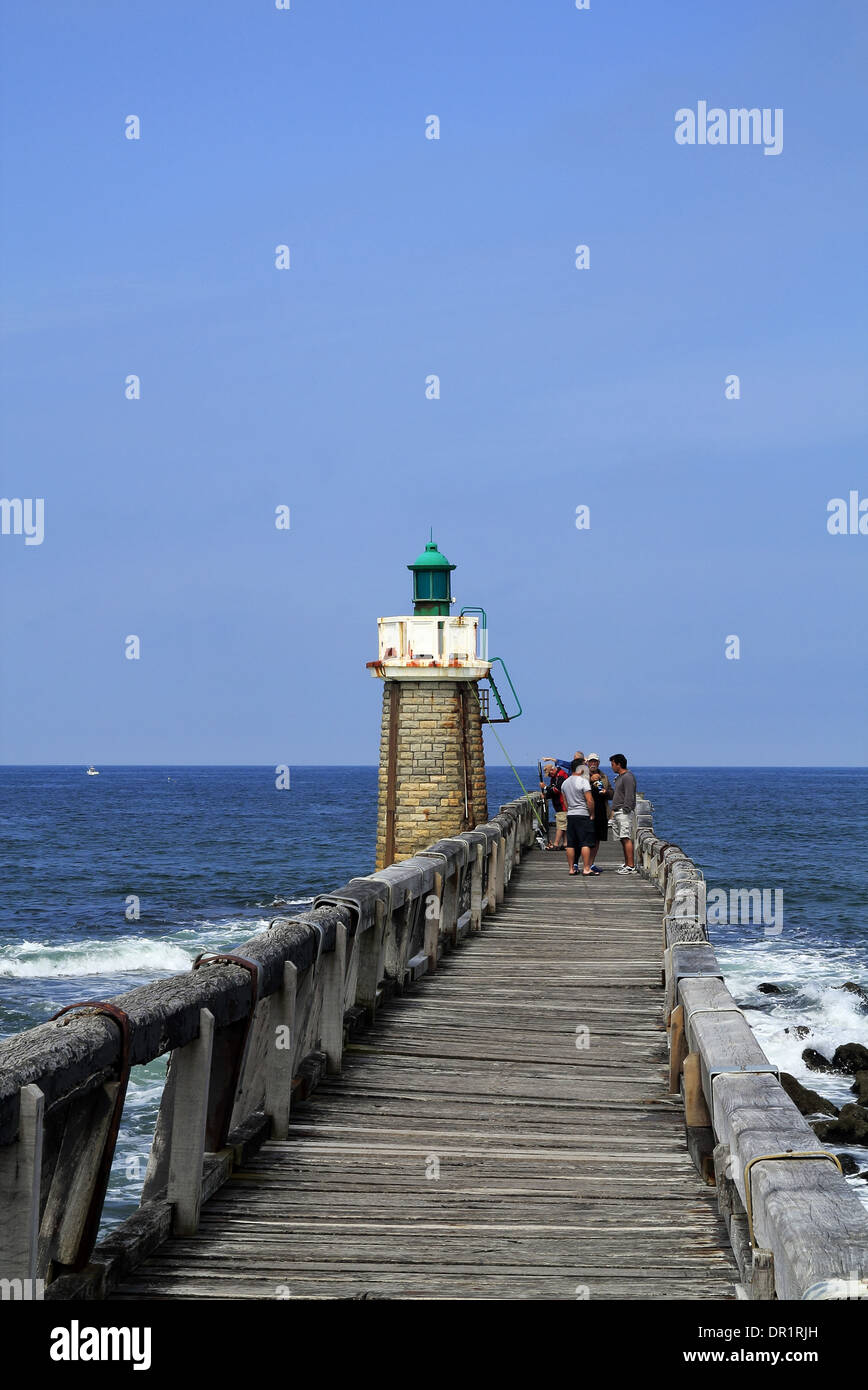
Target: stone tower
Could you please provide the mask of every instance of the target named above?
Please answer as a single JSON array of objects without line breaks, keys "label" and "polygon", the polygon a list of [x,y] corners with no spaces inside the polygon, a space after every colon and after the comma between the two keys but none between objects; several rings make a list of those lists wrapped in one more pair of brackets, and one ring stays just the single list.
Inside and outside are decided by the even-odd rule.
[{"label": "stone tower", "polygon": [[410,568],[414,576],[414,615],[378,619],[379,659],[367,664],[373,675],[384,680],[379,773],[376,869],[409,857],[432,842],[473,827],[488,820],[481,712],[477,683],[491,671],[484,645],[488,634],[473,615],[450,616],[452,567],[432,540]]}]

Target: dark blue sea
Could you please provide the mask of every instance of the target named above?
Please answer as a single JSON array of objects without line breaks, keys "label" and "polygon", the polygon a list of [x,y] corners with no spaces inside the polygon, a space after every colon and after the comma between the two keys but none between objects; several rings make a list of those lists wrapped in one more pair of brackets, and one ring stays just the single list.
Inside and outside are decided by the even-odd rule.
[{"label": "dark blue sea", "polygon": [[[0,767],[0,1036],[41,1023],[64,1005],[85,998],[107,998],[159,976],[184,971],[199,951],[238,946],[278,915],[373,869],[377,776],[375,767],[292,768],[290,788],[277,790],[273,767],[106,767],[89,777],[81,767]],[[783,903],[773,921],[719,923],[710,929],[729,983],[771,1059],[839,1104],[853,1099],[847,1080],[817,1076],[806,1069],[800,1055],[807,1045],[829,1055],[840,1042],[868,1042],[868,1016],[858,996],[839,987],[849,981],[868,987],[868,770],[637,768],[639,787],[653,801],[656,833],[678,844],[703,868],[710,888],[767,890],[767,903]],[[107,1222],[119,1220],[136,1206],[166,1066],[164,1059],[134,1070],[107,1208]],[[489,767],[489,814],[522,792],[511,768]],[[527,787],[536,786],[536,768],[520,768]],[[762,982],[778,984],[782,994],[764,994],[756,988]],[[853,1180],[867,1202],[868,1182]],[[798,1024],[811,1028],[807,1038],[794,1035]],[[852,1151],[868,1165],[868,1150]]]}]

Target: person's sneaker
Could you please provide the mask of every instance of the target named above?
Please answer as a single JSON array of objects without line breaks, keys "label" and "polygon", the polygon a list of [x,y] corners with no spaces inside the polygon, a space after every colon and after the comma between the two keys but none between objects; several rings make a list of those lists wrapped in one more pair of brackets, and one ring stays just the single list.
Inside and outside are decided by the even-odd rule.
[{"label": "person's sneaker", "polygon": [[597,867],[592,865],[591,867],[591,871],[593,874],[600,875],[604,871]]},{"label": "person's sneaker", "polygon": [[615,871],[621,875],[632,874],[636,870],[625,865]]}]

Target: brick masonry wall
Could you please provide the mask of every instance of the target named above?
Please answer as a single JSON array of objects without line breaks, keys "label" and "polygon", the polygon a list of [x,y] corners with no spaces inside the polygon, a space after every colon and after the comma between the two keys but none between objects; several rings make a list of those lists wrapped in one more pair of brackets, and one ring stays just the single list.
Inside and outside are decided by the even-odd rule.
[{"label": "brick masonry wall", "polygon": [[[399,699],[396,756],[394,863],[407,858],[437,839],[456,834],[488,820],[488,814],[482,731],[477,695],[471,683],[450,681],[385,681],[384,686],[380,752],[376,868],[386,865],[386,809],[392,699]],[[469,815],[465,813],[465,774]]]}]

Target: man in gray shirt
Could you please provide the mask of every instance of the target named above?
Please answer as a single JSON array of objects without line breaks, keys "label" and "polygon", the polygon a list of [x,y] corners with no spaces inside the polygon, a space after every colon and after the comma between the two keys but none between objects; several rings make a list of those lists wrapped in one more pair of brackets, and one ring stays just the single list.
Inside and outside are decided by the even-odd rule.
[{"label": "man in gray shirt", "polygon": [[593,876],[596,871],[592,867],[592,852],[596,844],[593,815],[594,805],[590,782],[584,774],[586,770],[583,760],[578,757],[571,762],[571,776],[562,783],[561,790],[567,809],[567,847],[566,854],[570,875],[576,875],[580,873],[577,861],[580,855],[582,864],[581,876]]},{"label": "man in gray shirt", "polygon": [[623,754],[610,755],[610,765],[616,778],[612,803],[612,827],[616,838],[620,840],[624,858],[624,866],[616,872],[620,874],[634,874],[634,846],[632,836],[632,825],[636,802],[636,780],[634,774],[628,770],[627,760]]}]

